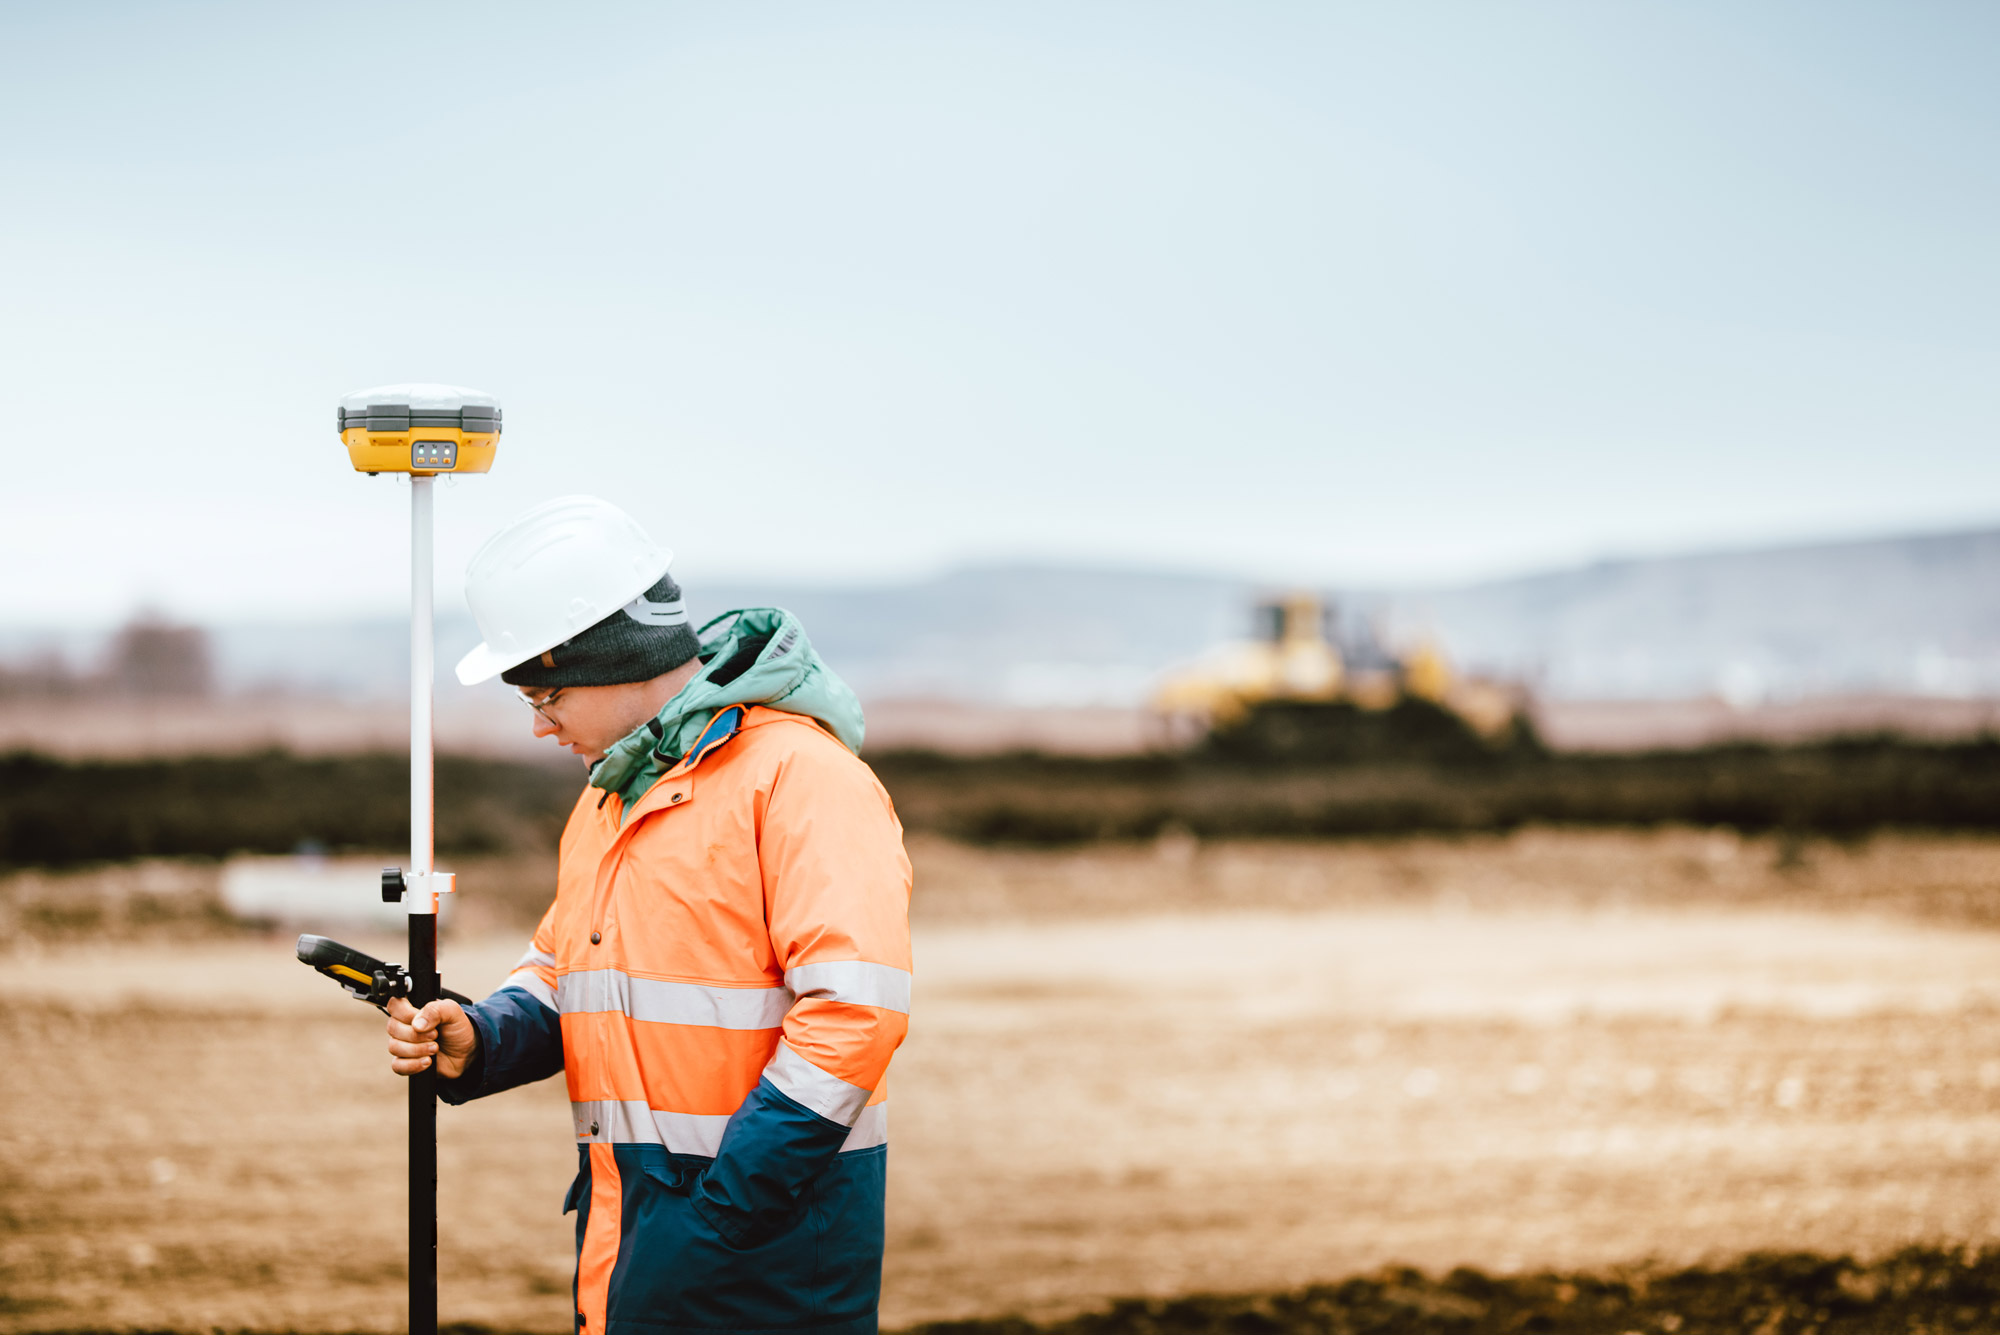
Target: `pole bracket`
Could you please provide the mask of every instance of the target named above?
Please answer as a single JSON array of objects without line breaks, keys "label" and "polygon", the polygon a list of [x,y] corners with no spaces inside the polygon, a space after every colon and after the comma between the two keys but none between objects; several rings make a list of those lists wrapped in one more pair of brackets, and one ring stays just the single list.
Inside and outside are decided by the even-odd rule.
[{"label": "pole bracket", "polygon": [[381,880],[383,902],[403,902],[409,914],[435,914],[438,910],[438,896],[455,891],[455,872],[407,872],[397,866],[383,869]]},{"label": "pole bracket", "polygon": [[404,877],[407,885],[404,904],[408,914],[436,914],[439,910],[439,895],[455,891],[455,872],[407,872]]}]

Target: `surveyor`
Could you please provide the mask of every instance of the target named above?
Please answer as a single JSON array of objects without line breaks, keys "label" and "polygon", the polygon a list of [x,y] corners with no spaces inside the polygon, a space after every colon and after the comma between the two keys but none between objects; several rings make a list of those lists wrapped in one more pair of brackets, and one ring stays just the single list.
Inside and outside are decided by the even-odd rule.
[{"label": "surveyor", "polygon": [[889,798],[861,759],[862,713],[849,688],[815,655],[797,618],[779,609],[740,609],[693,630],[665,552],[631,516],[602,499],[568,496],[533,509],[488,540],[468,567],[467,597],[484,640],[457,669],[468,684],[500,675],[533,710],[533,729],[584,759],[589,777],[562,834],[555,897],[514,974],[484,1002],[393,1003],[388,1029],[393,1070],[408,1076],[435,1062],[441,1098],[452,1105],[565,1073],[580,1164],[563,1209],[576,1211],[575,1323],[585,1335],[781,1330],[811,1335],[875,1331],[880,1281],[886,1153],[885,1071],[906,1030],[910,988],[909,865]]}]

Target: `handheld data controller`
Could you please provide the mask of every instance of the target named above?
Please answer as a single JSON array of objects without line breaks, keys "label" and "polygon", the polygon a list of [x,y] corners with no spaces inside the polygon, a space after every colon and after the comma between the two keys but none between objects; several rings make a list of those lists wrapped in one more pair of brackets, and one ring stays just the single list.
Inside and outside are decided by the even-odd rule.
[{"label": "handheld data controller", "polygon": [[[382,961],[324,936],[305,934],[298,938],[296,949],[299,960],[338,983],[352,996],[386,1011],[389,999],[410,996],[411,979],[409,971],[402,964]],[[448,989],[439,988],[438,996],[465,1005],[473,1004],[471,999]]]}]

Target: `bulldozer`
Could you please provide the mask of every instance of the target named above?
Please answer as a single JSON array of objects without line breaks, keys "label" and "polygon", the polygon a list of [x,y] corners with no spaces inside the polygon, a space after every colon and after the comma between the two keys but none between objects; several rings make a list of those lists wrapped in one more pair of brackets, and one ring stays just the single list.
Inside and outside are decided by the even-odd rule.
[{"label": "bulldozer", "polygon": [[1520,690],[1456,673],[1438,644],[1424,640],[1399,657],[1386,651],[1371,630],[1342,649],[1334,607],[1314,593],[1294,592],[1256,605],[1253,638],[1221,645],[1163,678],[1151,703],[1169,738],[1233,757],[1311,760],[1395,759],[1445,761],[1483,758],[1537,745]]}]

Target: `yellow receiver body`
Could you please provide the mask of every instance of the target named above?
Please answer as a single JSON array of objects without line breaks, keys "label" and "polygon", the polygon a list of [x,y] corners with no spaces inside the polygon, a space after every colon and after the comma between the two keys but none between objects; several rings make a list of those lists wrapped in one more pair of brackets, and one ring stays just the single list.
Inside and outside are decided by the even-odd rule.
[{"label": "yellow receiver body", "polygon": [[366,473],[408,473],[424,477],[445,473],[468,474],[489,472],[497,452],[499,432],[472,432],[450,427],[409,427],[388,431],[375,431],[357,425],[340,432],[354,469]]}]

